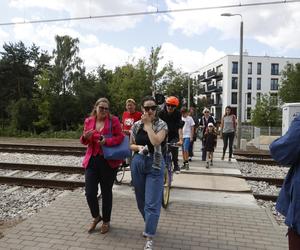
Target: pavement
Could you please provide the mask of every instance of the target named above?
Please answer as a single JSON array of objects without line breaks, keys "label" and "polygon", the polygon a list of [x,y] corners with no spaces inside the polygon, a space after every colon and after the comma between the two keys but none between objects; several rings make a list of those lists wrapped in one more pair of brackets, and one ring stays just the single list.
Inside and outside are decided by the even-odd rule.
[{"label": "pavement", "polygon": [[[190,171],[183,171],[178,175],[174,175],[173,187],[171,191],[170,203],[167,209],[162,209],[156,237],[154,241],[154,249],[193,249],[197,250],[236,249],[258,249],[283,250],[288,249],[285,228],[279,227],[268,209],[260,208],[251,194],[246,182],[242,179],[236,162],[220,161],[222,142],[218,140],[218,147],[215,154],[214,166],[209,169],[205,169],[205,163],[200,160],[200,142],[195,143],[195,156],[190,164]],[[42,209],[38,213],[10,229],[4,232],[4,237],[0,239],[0,250],[13,249],[102,249],[143,249],[144,239],[141,235],[144,223],[138,211],[132,188],[127,185],[114,186],[114,196],[111,227],[110,233],[104,235],[100,234],[99,228],[92,234],[87,234],[87,228],[91,218],[82,188],[72,192],[67,191],[47,207]],[[129,178],[129,173],[126,173],[125,183]]]}]

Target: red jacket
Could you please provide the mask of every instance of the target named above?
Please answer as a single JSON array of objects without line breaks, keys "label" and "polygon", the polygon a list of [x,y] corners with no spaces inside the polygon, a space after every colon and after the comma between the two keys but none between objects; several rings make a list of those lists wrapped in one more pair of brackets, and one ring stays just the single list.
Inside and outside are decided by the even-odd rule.
[{"label": "red jacket", "polygon": [[[115,116],[108,116],[105,120],[104,127],[101,132],[97,131],[95,129],[96,121],[96,117],[91,116],[86,118],[84,124],[84,132],[90,130],[95,130],[93,134],[90,138],[86,140],[83,135],[79,138],[81,143],[88,146],[82,164],[84,168],[87,168],[90,159],[93,154],[98,151],[101,156],[103,154],[101,146],[99,140],[100,135],[108,135],[110,131],[109,124],[109,119],[112,119],[112,138],[105,138],[105,145],[112,146],[120,144],[123,140],[125,135],[122,132],[121,125],[118,118]],[[118,167],[122,162],[122,160],[108,160],[108,164],[113,168]]]}]

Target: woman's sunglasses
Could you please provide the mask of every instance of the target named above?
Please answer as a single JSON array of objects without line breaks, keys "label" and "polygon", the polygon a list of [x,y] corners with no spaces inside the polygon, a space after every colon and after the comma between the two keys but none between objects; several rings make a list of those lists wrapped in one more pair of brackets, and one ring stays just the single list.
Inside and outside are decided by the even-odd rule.
[{"label": "woman's sunglasses", "polygon": [[157,107],[156,105],[154,106],[145,106],[142,108],[146,109],[144,110],[148,112],[151,108],[152,111],[156,111]]},{"label": "woman's sunglasses", "polygon": [[98,106],[99,110],[102,111],[108,111],[110,109],[107,107]]}]

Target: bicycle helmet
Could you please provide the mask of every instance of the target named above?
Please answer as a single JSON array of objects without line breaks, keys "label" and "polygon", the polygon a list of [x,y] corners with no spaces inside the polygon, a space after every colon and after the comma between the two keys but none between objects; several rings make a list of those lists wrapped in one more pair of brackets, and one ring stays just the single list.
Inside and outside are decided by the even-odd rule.
[{"label": "bicycle helmet", "polygon": [[169,96],[166,100],[166,104],[169,105],[167,104],[172,105],[178,107],[179,103],[179,101],[177,97],[173,96]]}]

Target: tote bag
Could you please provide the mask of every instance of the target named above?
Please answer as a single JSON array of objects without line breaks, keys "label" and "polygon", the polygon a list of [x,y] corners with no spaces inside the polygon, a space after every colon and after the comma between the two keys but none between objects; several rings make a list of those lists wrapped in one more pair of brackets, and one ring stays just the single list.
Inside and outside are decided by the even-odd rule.
[{"label": "tote bag", "polygon": [[[105,159],[110,160],[123,160],[128,157],[131,156],[131,151],[129,145],[129,138],[126,134],[122,142],[118,145],[110,146],[102,145],[103,154]],[[112,137],[112,121],[110,118],[110,132],[107,137]]]}]

